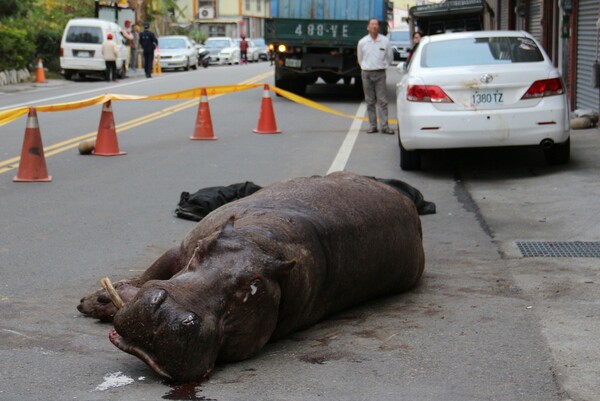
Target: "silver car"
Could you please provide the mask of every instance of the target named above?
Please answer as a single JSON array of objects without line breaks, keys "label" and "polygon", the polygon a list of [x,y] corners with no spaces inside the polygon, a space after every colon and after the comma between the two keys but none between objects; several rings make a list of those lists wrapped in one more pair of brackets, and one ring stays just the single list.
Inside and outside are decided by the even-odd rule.
[{"label": "silver car", "polygon": [[263,60],[264,61],[268,60],[269,55],[269,51],[268,46],[263,38],[254,38],[252,39],[251,39],[259,50],[258,55],[259,53],[259,60]]},{"label": "silver car", "polygon": [[210,37],[205,41],[204,46],[210,53],[210,64],[240,64],[240,49],[232,38],[228,37]]},{"label": "silver car", "polygon": [[187,71],[191,68],[197,70],[198,58],[197,50],[191,41],[185,36],[163,36],[158,39],[159,43],[159,50],[160,64],[162,69],[174,69],[181,68]]},{"label": "silver car", "polygon": [[411,42],[410,35],[408,29],[395,29],[390,32],[389,37],[391,47],[392,46],[394,61],[403,61],[407,59],[409,50],[411,49]]}]

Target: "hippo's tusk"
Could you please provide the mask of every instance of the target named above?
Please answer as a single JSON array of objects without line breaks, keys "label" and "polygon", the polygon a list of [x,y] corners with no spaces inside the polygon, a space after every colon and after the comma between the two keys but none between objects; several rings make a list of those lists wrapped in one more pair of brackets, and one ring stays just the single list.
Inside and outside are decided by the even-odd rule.
[{"label": "hippo's tusk", "polygon": [[108,277],[106,277],[101,280],[101,284],[104,289],[106,290],[112,302],[117,309],[118,310],[123,307],[124,303]]}]

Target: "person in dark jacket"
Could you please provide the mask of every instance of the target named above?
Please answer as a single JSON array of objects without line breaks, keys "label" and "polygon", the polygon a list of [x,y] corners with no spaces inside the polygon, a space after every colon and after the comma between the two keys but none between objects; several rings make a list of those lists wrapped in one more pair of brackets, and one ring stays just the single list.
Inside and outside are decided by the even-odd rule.
[{"label": "person in dark jacket", "polygon": [[145,21],[144,26],[144,31],[140,33],[139,38],[139,43],[143,50],[144,61],[144,65],[145,73],[147,78],[151,78],[152,70],[153,66],[154,54],[155,49],[158,45],[158,41],[156,36],[153,32],[149,30],[149,23]]}]

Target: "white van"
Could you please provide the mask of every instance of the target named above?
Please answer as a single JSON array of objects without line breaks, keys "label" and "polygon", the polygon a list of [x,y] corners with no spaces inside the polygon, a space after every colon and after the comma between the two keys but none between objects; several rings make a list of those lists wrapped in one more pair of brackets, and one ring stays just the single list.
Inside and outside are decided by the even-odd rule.
[{"label": "white van", "polygon": [[106,72],[106,65],[101,52],[101,46],[104,40],[107,40],[107,34],[111,33],[119,49],[119,55],[116,62],[117,68],[117,74],[120,79],[126,76],[126,62],[128,49],[124,42],[119,25],[115,23],[103,20],[91,18],[76,18],[69,21],[65,28],[61,42],[60,57],[60,65],[64,75],[65,79],[70,80],[75,73],[82,77],[88,74],[104,75]]}]

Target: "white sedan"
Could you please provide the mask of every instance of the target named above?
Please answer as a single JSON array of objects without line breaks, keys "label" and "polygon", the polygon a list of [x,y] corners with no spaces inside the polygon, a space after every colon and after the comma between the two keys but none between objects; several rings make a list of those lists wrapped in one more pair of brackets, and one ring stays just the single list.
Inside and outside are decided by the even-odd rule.
[{"label": "white sedan", "polygon": [[192,42],[185,36],[163,36],[158,39],[159,45],[159,52],[160,64],[162,69],[173,69],[182,68],[187,71],[191,68],[193,69],[197,69],[198,59],[198,54],[196,49]]},{"label": "white sedan", "polygon": [[240,50],[233,39],[229,37],[210,37],[205,41],[204,46],[210,53],[209,60],[211,64],[240,64]]},{"label": "white sedan", "polygon": [[541,47],[529,33],[514,31],[474,31],[435,35],[422,38],[408,65],[400,63],[397,70],[403,75],[397,86],[397,112],[399,124],[400,165],[403,170],[420,170],[422,151],[429,149],[469,148],[537,145],[543,149],[547,164],[565,164],[570,160],[569,109],[564,85],[559,73]]}]

